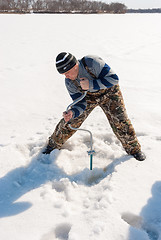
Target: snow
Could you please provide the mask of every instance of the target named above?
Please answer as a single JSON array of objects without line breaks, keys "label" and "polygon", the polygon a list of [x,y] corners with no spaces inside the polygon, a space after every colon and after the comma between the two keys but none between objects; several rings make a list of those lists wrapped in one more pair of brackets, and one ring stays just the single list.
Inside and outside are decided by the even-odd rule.
[{"label": "snow", "polygon": [[[89,240],[161,240],[161,180],[160,176],[161,134],[161,112],[160,108],[161,96],[161,30],[160,26],[161,14],[91,15],[14,15],[0,14],[0,21],[0,111],[1,115],[0,124],[0,230],[1,240],[80,240],[84,239]],[[87,153],[89,149],[89,134],[79,131],[66,143],[61,151],[52,152],[50,158],[51,164],[44,164],[38,161],[39,153],[54,130],[64,111],[71,101],[64,84],[64,78],[57,73],[55,66],[55,58],[60,51],[69,51],[79,58],[87,54],[95,54],[100,56],[116,71],[120,78],[120,84],[128,114],[135,128],[138,138],[147,157],[144,162],[138,162],[131,156],[127,156],[121,145],[114,135],[105,116],[100,108],[96,108],[81,126],[93,132],[95,155],[93,159],[93,170],[89,171],[89,157]]]}]

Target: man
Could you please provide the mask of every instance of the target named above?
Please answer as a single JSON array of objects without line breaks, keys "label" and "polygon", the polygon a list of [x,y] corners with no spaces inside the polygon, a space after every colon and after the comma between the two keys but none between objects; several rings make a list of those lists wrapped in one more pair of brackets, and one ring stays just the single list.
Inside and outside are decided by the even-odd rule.
[{"label": "man", "polygon": [[118,84],[119,80],[118,76],[111,69],[100,57],[96,56],[86,56],[80,60],[77,60],[71,53],[61,52],[56,58],[56,67],[59,73],[65,76],[65,81],[66,87],[73,101],[77,99],[82,95],[84,91],[88,91],[87,92],[86,96],[79,102],[72,106],[69,111],[63,113],[63,117],[56,127],[54,132],[49,139],[48,144],[46,148],[43,152],[45,154],[50,154],[51,151],[55,149],[61,149],[62,145],[74,134],[76,130],[72,130],[69,126],[69,120],[72,127],[79,128],[84,121],[96,106],[100,106],[104,112],[116,136],[121,142],[127,154],[132,155],[138,160],[141,161],[145,160],[146,156],[141,150],[141,147],[136,136],[135,131],[127,115],[122,95]]}]

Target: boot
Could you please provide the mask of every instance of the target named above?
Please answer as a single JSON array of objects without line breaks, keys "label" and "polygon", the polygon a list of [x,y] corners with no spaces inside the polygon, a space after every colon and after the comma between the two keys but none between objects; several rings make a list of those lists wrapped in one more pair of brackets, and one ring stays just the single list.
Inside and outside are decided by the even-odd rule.
[{"label": "boot", "polygon": [[49,154],[55,149],[56,149],[60,150],[61,146],[57,145],[54,140],[50,137],[49,138],[48,144],[42,153],[45,154]]},{"label": "boot", "polygon": [[131,155],[137,160],[140,161],[144,161],[146,158],[145,154],[141,151],[138,152],[134,154]]},{"label": "boot", "polygon": [[50,154],[51,152],[52,150],[53,152],[54,148],[48,145],[47,145],[43,152],[41,153],[46,154]]}]

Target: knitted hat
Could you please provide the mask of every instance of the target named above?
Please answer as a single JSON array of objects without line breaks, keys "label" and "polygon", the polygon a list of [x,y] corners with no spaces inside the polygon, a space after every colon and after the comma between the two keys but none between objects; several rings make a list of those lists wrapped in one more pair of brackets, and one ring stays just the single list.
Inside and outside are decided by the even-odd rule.
[{"label": "knitted hat", "polygon": [[71,54],[69,53],[63,52],[59,54],[58,55],[56,58],[56,67],[59,73],[61,73],[61,74],[66,72],[68,71],[76,65],[77,61],[75,57]]}]

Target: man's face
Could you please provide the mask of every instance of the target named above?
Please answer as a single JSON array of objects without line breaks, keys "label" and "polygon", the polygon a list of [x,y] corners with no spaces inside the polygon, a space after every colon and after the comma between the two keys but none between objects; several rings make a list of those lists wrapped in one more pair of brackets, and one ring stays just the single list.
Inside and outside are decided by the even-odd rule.
[{"label": "man's face", "polygon": [[78,75],[79,69],[78,62],[73,68],[63,74],[64,76],[65,74],[65,77],[70,79],[71,80],[75,80],[76,79]]}]

